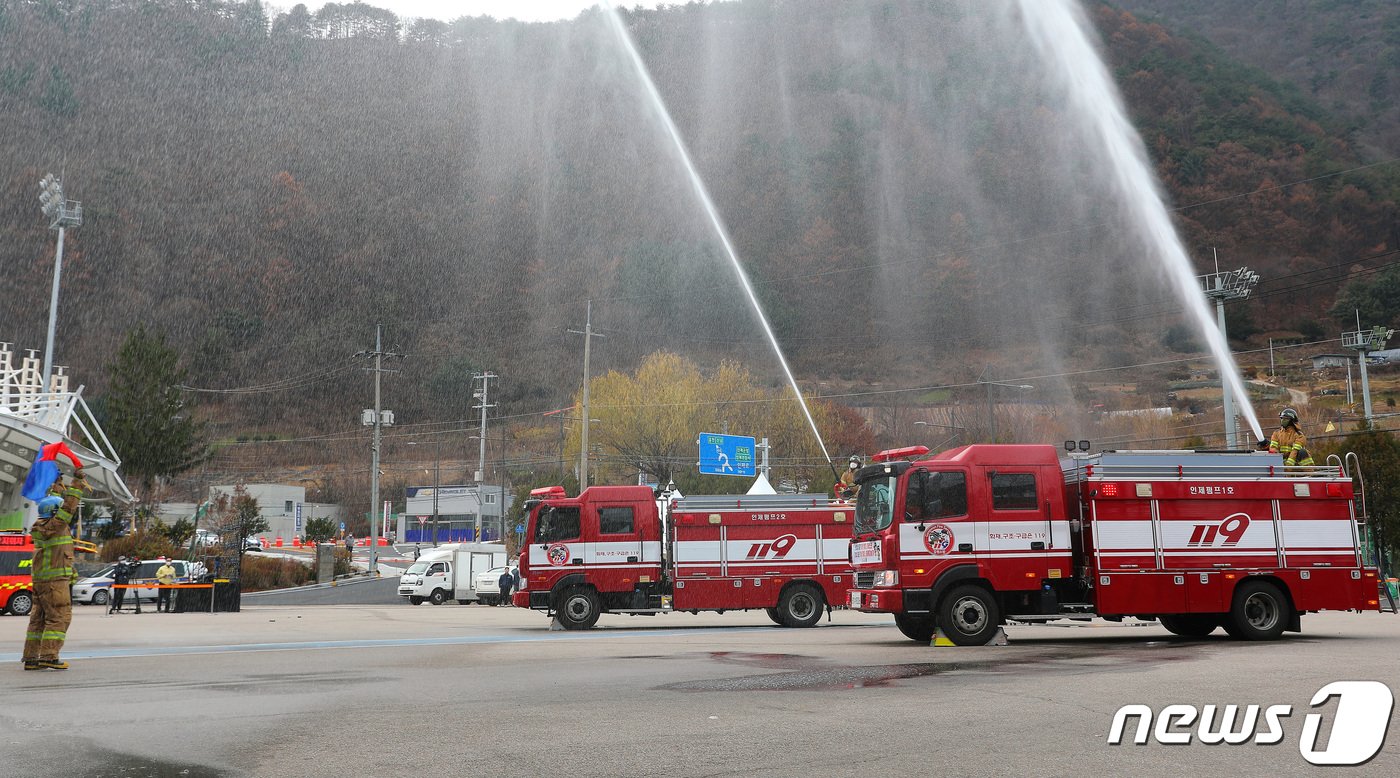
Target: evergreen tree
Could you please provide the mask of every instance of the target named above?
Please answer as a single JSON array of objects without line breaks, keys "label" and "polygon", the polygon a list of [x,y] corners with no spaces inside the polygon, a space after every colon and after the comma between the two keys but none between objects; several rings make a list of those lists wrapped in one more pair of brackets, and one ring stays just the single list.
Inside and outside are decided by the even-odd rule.
[{"label": "evergreen tree", "polygon": [[[109,368],[111,387],[105,403],[108,417],[103,424],[116,451],[122,459],[121,471],[138,483],[138,499],[145,503],[151,500],[158,480],[187,470],[202,460],[206,454],[203,423],[194,419],[182,398],[180,388],[186,376],[177,352],[166,344],[164,336],[148,333],[143,325],[138,325],[127,337]],[[150,511],[148,507],[137,512],[139,524]]]},{"label": "evergreen tree", "polygon": [[[1387,566],[1383,572],[1394,575],[1394,564],[1400,557],[1400,438],[1386,430],[1364,429],[1346,437],[1336,444],[1320,446],[1318,461],[1322,462],[1328,453],[1343,455],[1350,452],[1357,454],[1366,487],[1366,504],[1372,539],[1379,542],[1386,553]],[[1369,558],[1367,564],[1375,564],[1375,558]]]}]

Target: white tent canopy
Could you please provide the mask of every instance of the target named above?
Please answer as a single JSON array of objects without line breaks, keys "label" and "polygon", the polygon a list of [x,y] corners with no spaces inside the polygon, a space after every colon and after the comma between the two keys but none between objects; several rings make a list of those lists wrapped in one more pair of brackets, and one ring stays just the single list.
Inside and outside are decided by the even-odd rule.
[{"label": "white tent canopy", "polygon": [[746,494],[753,495],[771,495],[776,494],[776,490],[772,487],[765,474],[760,472],[755,481]]}]

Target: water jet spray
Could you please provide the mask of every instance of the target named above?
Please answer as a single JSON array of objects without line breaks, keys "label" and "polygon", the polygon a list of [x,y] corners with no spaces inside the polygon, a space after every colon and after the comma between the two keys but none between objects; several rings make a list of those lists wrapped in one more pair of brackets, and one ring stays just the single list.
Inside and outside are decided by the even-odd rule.
[{"label": "water jet spray", "polygon": [[835,475],[835,469],[828,451],[772,328],[763,311],[751,282],[743,268],[727,231],[693,162],[677,127],[613,2],[604,2],[604,13],[619,43],[627,54],[652,105],[661,121],[710,224],[721,243],[724,251],[779,363],[827,462]]},{"label": "water jet spray", "polygon": [[1172,285],[1200,333],[1205,337],[1226,391],[1233,393],[1257,440],[1265,437],[1224,335],[1212,319],[1191,262],[1173,226],[1140,137],[1127,118],[1120,96],[1103,62],[1086,33],[1082,9],[1071,0],[1018,0],[1018,8],[1032,43],[1066,88],[1068,99],[1107,158],[1111,180],[1136,223],[1148,250],[1158,255]]}]

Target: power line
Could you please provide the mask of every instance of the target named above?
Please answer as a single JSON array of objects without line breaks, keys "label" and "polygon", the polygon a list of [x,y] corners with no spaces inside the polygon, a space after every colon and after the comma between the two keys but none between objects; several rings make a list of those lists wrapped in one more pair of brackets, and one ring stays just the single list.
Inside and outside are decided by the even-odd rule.
[{"label": "power line", "polygon": [[310,374],[293,376],[266,383],[241,387],[221,388],[196,387],[185,385],[176,385],[180,390],[201,393],[227,395],[268,393],[302,388],[324,382],[337,375],[352,371],[352,366],[344,364]]}]

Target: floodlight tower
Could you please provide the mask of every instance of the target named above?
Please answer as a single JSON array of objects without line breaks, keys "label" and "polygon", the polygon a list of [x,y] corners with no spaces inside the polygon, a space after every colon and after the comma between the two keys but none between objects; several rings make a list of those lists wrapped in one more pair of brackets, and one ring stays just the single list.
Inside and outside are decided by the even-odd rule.
[{"label": "floodlight tower", "polygon": [[[1200,277],[1204,294],[1215,302],[1219,328],[1223,338],[1227,338],[1224,304],[1226,300],[1245,300],[1260,278],[1257,273],[1244,267],[1231,271],[1219,272],[1217,259],[1217,272]],[[1237,447],[1237,435],[1234,403],[1225,378],[1222,374],[1221,380],[1227,449]],[[1221,371],[1227,368],[1223,365],[1219,367]]]},{"label": "floodlight tower", "polygon": [[1394,334],[1394,330],[1376,326],[1368,330],[1361,330],[1358,312],[1357,319],[1357,331],[1343,333],[1343,346],[1358,351],[1365,420],[1369,426],[1373,419],[1373,413],[1367,373],[1367,354],[1372,351],[1384,350],[1388,339]]},{"label": "floodlight tower", "polygon": [[56,328],[56,320],[65,234],[65,228],[80,226],[82,219],[81,202],[65,200],[61,180],[49,173],[41,180],[39,198],[43,214],[50,220],[49,228],[58,230],[55,266],[52,287],[45,354],[42,366],[41,391],[49,392],[53,362],[53,350]]}]

